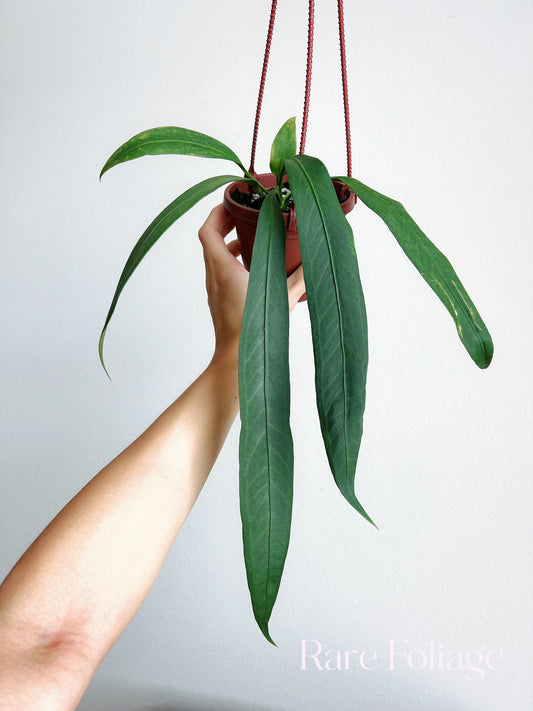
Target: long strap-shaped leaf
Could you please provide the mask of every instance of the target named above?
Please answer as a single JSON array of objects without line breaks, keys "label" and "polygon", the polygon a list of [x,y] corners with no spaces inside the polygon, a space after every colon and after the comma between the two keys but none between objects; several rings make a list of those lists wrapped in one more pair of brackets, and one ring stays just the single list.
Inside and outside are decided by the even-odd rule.
[{"label": "long strap-shaped leaf", "polygon": [[426,236],[406,211],[402,204],[368,187],[356,179],[345,177],[338,178],[346,183],[368,207],[383,219],[407,256],[442,302],[454,320],[460,338],[470,356],[480,368],[488,367],[493,357],[493,343],[489,332],[476,308],[449,261]]},{"label": "long strap-shaped leaf", "polygon": [[177,127],[158,127],[141,132],[130,139],[116,150],[105,164],[101,172],[100,177],[112,167],[118,164],[144,156],[149,155],[176,154],[232,160],[244,171],[244,167],[238,157],[229,147],[217,140],[205,134],[188,129]]},{"label": "long strap-shaped leaf", "polygon": [[341,209],[330,177],[325,167],[318,159],[302,155],[286,161],[285,165],[296,208],[301,253],[311,322],[315,364],[315,379],[318,410],[323,437],[330,466],[338,488],[351,505],[369,521],[373,523],[356,497],[354,487],[355,470],[362,436],[368,359],[367,318],[352,231]]},{"label": "long strap-shaped leaf", "polygon": [[246,570],[255,619],[266,638],[274,644],[267,628],[280,583],[289,542],[293,491],[293,445],[289,422],[290,400],[288,353],[289,327],[288,299],[285,264],[285,224],[274,193],[270,193],[261,208],[255,240],[239,350],[239,394],[242,425],[240,439],[240,502]]},{"label": "long strap-shaped leaf", "polygon": [[180,217],[197,203],[201,199],[223,185],[232,182],[242,180],[242,178],[228,175],[224,175],[207,179],[190,188],[168,205],[151,223],[136,243],[125,265],[117,285],[101,334],[99,342],[99,354],[102,365],[108,374],[103,357],[103,346],[107,327],[113,314],[122,290],[143,258],[166,230]]}]

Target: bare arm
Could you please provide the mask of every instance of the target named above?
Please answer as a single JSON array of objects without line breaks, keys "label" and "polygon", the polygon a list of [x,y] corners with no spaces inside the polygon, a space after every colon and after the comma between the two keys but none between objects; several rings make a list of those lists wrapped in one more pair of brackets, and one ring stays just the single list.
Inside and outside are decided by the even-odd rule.
[{"label": "bare arm", "polygon": [[[42,711],[75,708],[99,664],[137,611],[148,592],[174,540],[200,492],[238,412],[238,343],[249,274],[235,258],[239,251],[234,241],[228,246],[223,241],[234,225],[221,205],[213,210],[200,232],[206,265],[207,291],[216,334],[215,355],[206,370],[138,439],[94,477],[63,509],[24,554],[0,587],[0,705],[2,709]],[[289,278],[289,301],[293,307],[304,289],[301,269]]]}]

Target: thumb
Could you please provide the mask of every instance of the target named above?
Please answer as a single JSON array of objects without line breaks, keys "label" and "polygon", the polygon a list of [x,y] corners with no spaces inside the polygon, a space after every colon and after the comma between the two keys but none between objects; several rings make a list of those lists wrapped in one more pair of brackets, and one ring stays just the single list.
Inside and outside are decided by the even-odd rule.
[{"label": "thumb", "polygon": [[227,247],[224,238],[234,228],[234,221],[232,217],[221,204],[214,208],[209,215],[207,219],[200,229],[198,235],[203,248],[206,258],[220,256],[227,253]]}]

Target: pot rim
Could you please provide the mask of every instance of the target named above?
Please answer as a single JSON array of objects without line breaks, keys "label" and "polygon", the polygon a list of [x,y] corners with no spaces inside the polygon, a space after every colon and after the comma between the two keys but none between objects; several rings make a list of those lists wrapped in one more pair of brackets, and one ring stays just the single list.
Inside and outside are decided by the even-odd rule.
[{"label": "pot rim", "polygon": [[[235,217],[242,221],[254,224],[258,222],[259,210],[260,209],[243,205],[232,198],[231,193],[238,189],[242,191],[249,190],[250,186],[247,182],[240,180],[229,184],[224,191],[224,205],[229,212]],[[357,200],[357,195],[344,183],[340,180],[335,179],[331,181],[335,184],[338,197],[341,191],[347,195],[343,201],[339,200],[339,205],[347,207],[346,212],[343,207],[344,215],[352,210]],[[293,204],[288,212],[283,213],[284,220],[288,231],[291,232],[297,230],[296,221],[296,212]],[[254,174],[255,176],[267,189],[274,188],[276,181],[275,176],[271,173]],[[352,205],[348,204],[353,200]]]}]

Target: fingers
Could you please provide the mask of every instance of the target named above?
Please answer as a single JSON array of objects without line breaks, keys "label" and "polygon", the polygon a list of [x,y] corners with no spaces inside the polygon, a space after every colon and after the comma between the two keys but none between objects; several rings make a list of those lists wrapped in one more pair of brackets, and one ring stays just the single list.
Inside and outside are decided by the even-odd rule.
[{"label": "fingers", "polygon": [[234,227],[234,219],[225,209],[222,204],[213,209],[205,222],[200,229],[198,235],[204,251],[204,258],[207,264],[215,263],[222,259],[222,263],[228,263],[229,257],[233,263],[240,252],[236,239],[227,245],[224,240],[227,235]]},{"label": "fingers", "polygon": [[209,239],[214,233],[220,235],[224,238],[234,227],[234,222],[233,218],[228,211],[224,208],[223,204],[218,204],[211,212],[199,231],[200,240]]},{"label": "fingers", "polygon": [[303,268],[301,265],[287,278],[289,301],[289,310],[292,311],[292,310],[298,302],[300,298],[305,292],[305,286]]},{"label": "fingers", "polygon": [[200,229],[198,234],[206,256],[219,253],[223,250],[225,251],[225,244],[224,239],[229,232],[233,229],[234,225],[233,217],[227,212],[222,204],[214,208],[209,215],[207,219]]},{"label": "fingers", "polygon": [[[198,235],[204,251],[204,256],[206,263],[206,283],[208,294],[211,290],[211,270],[231,268],[227,273],[234,273],[236,266],[244,272],[244,267],[235,259],[242,253],[237,239],[230,241],[227,245],[224,239],[234,227],[234,220],[221,203],[212,210],[207,219],[200,229]],[[299,266],[287,279],[289,306],[291,312],[305,291],[303,266]]]}]

